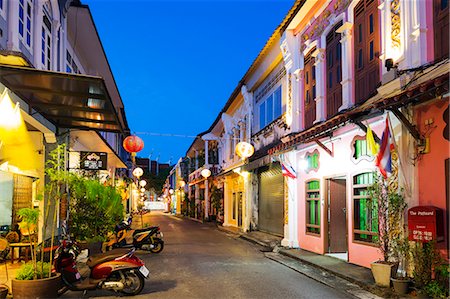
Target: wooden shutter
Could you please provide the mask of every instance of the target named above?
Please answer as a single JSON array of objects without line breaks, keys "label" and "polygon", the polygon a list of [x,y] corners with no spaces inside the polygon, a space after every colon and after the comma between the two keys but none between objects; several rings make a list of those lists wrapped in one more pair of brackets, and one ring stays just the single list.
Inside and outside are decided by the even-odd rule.
[{"label": "wooden shutter", "polygon": [[377,1],[373,0],[361,0],[359,4],[354,8],[355,19],[354,30],[355,82],[355,91],[356,103],[360,104],[375,94],[380,81],[379,74],[379,57],[380,47],[379,26]]},{"label": "wooden shutter", "polygon": [[304,91],[304,121],[305,129],[312,127],[316,114],[316,108],[315,97],[316,95],[315,90],[316,86],[315,71],[314,60],[311,54],[315,51],[314,47],[306,56],[304,62],[304,82],[305,86]]},{"label": "wooden shutter", "polygon": [[438,60],[448,58],[449,54],[449,13],[448,0],[434,0],[434,37],[435,55],[435,59]]},{"label": "wooden shutter", "polygon": [[340,40],[341,35],[335,31],[342,26],[342,21],[335,26],[327,36],[326,40],[327,44],[326,49],[326,57],[327,73],[326,77],[327,103],[327,119],[337,114],[339,108],[342,104],[342,86],[340,82],[342,81],[341,62],[342,50]]}]

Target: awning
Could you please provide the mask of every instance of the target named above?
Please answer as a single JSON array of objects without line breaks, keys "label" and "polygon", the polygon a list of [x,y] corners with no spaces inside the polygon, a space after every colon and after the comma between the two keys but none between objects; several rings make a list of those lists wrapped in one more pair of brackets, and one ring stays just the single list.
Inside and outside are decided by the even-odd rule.
[{"label": "awning", "polygon": [[107,90],[104,80],[100,77],[39,70],[34,68],[0,65],[0,81],[12,91],[20,97],[26,102],[36,111],[52,122],[56,127],[65,128],[118,132],[122,132],[122,128],[118,120],[117,114]]},{"label": "awning", "polygon": [[76,130],[78,131],[70,131],[70,138],[73,140],[69,151],[84,151],[103,152],[107,152],[107,168],[128,168],[124,161],[118,156],[108,143],[98,132],[90,131]]}]

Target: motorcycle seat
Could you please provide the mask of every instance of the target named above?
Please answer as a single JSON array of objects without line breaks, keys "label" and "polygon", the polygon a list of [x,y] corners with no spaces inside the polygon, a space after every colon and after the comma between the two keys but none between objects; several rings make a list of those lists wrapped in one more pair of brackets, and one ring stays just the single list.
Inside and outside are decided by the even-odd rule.
[{"label": "motorcycle seat", "polygon": [[119,249],[114,249],[110,251],[103,253],[93,255],[89,257],[86,263],[86,265],[90,268],[92,268],[98,264],[108,261],[114,260],[114,259],[122,256],[130,252],[131,250],[130,248],[124,249]]},{"label": "motorcycle seat", "polygon": [[138,233],[150,231],[157,229],[157,226],[152,226],[154,227],[149,227],[141,229],[137,229],[133,232],[133,236],[134,235]]}]

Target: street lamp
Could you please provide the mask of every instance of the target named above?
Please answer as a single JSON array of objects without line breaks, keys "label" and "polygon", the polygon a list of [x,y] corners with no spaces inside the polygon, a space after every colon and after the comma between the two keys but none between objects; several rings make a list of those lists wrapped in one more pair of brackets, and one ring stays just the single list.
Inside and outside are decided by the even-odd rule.
[{"label": "street lamp", "polygon": [[205,178],[207,178],[211,175],[211,171],[208,169],[206,168],[201,171],[201,175]]},{"label": "street lamp", "polygon": [[141,187],[145,187],[147,184],[148,183],[144,180],[141,180],[139,183],[139,184]]},{"label": "street lamp", "polygon": [[143,175],[143,171],[142,168],[138,167],[137,167],[133,170],[132,174],[136,177],[138,178],[142,176]]}]

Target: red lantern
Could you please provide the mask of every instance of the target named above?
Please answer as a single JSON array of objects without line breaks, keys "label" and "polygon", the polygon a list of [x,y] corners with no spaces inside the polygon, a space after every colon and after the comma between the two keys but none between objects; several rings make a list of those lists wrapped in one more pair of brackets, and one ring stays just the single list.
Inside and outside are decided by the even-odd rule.
[{"label": "red lantern", "polygon": [[137,136],[133,135],[126,137],[123,142],[123,146],[126,151],[130,153],[134,154],[142,150],[144,146],[144,143],[142,139]]}]

